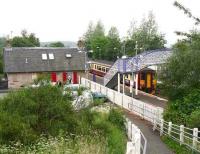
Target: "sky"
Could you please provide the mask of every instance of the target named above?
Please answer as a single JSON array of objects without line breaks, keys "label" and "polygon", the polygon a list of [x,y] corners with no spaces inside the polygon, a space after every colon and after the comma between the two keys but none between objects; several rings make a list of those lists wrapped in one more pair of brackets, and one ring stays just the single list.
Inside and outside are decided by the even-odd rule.
[{"label": "sky", "polygon": [[[103,23],[107,32],[111,26],[115,26],[119,29],[120,37],[125,37],[130,26],[130,22],[134,20],[140,22],[144,16],[147,16],[149,11],[153,11],[159,28],[159,31],[164,34],[167,41],[167,46],[170,47],[170,45],[176,42],[177,37],[174,31],[188,31],[194,28],[199,28],[194,26],[194,22],[185,15],[173,5],[174,0],[0,0],[1,7],[0,8],[0,17],[1,21],[0,26],[0,36],[5,36],[12,33],[12,36],[20,35],[21,30],[25,29],[29,32],[35,33],[37,37],[39,37],[41,42],[50,41],[77,41],[86,32],[89,22],[96,22],[100,19]],[[191,10],[194,15],[200,17],[200,0],[179,0],[182,4]]]}]

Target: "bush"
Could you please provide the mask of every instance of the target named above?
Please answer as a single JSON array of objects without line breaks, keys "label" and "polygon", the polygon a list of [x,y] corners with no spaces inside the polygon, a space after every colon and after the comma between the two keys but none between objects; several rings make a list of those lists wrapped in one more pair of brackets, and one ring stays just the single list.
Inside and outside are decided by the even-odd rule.
[{"label": "bush", "polygon": [[200,130],[200,109],[198,109],[193,112],[192,113],[189,118],[188,122],[188,126],[190,126],[192,128],[199,128]]},{"label": "bush", "polygon": [[177,124],[182,124],[187,125],[187,119],[189,118],[193,111],[194,111],[199,108],[200,108],[200,89],[194,89],[187,95],[182,99],[180,99],[173,101],[170,102],[167,109],[164,113],[164,119],[168,121],[171,121]]},{"label": "bush", "polygon": [[42,86],[38,88],[30,88],[24,89],[20,91],[11,93],[4,98],[0,100],[0,135],[1,133],[0,139],[2,143],[10,141],[19,141],[23,143],[30,143],[36,139],[42,134],[50,135],[54,136],[58,135],[61,130],[72,133],[75,132],[76,122],[75,115],[70,102],[66,98],[62,96],[62,92],[59,88],[50,86]]},{"label": "bush", "polygon": [[122,111],[118,109],[111,109],[110,114],[109,112],[108,120],[112,123],[119,127],[120,129],[125,130],[125,124],[124,126],[125,120],[126,119],[124,119]]},{"label": "bush", "polygon": [[95,106],[98,106],[104,104],[106,100],[105,98],[96,98],[93,100],[93,104],[91,105]]}]

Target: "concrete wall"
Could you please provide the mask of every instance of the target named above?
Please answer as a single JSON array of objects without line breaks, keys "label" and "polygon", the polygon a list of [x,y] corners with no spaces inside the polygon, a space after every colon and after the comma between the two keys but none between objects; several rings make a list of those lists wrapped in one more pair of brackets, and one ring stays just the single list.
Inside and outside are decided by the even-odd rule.
[{"label": "concrete wall", "polygon": [[[19,88],[23,86],[29,85],[32,84],[35,79],[37,79],[37,76],[42,73],[9,73],[7,74],[8,80],[8,88],[14,89]],[[63,79],[62,72],[58,72],[56,73],[57,75],[57,81],[62,81],[60,82],[64,81],[61,79]],[[85,72],[83,71],[77,71],[77,75],[79,79],[79,75],[81,77],[85,77]]]}]

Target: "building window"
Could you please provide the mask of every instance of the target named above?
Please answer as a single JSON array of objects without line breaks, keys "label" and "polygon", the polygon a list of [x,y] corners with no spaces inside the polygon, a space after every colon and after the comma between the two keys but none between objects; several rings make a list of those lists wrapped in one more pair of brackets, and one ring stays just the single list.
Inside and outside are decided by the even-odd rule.
[{"label": "building window", "polygon": [[54,59],[54,54],[53,53],[49,53],[49,59],[52,60]]},{"label": "building window", "polygon": [[70,54],[66,54],[66,58],[71,58],[73,56]]},{"label": "building window", "polygon": [[45,53],[46,54],[42,54],[42,60],[47,60],[47,54]]}]

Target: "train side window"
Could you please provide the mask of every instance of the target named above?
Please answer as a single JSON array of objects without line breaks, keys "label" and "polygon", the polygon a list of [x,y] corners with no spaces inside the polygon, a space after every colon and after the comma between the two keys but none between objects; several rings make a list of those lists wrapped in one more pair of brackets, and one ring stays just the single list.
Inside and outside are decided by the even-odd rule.
[{"label": "train side window", "polygon": [[99,65],[98,64],[97,69],[101,71],[101,66]]},{"label": "train side window", "polygon": [[102,67],[102,71],[105,72],[106,71],[105,67]]},{"label": "train side window", "polygon": [[106,68],[106,72],[110,71],[109,70],[109,68]]},{"label": "train side window", "polygon": [[97,69],[97,65],[95,63],[94,68]]}]

